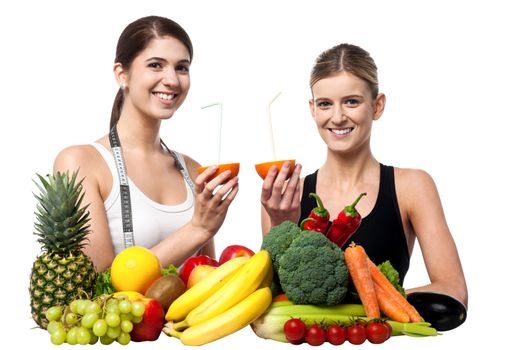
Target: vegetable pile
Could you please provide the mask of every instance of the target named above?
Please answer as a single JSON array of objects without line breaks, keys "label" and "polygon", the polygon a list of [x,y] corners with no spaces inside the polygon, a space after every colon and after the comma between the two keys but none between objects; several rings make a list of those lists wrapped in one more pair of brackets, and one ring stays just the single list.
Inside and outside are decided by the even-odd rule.
[{"label": "vegetable pile", "polygon": [[[272,339],[276,341],[294,343],[288,340],[284,327],[287,321],[292,318],[301,319],[307,327],[315,324],[322,325],[328,329],[331,325],[337,325],[347,328],[347,334],[352,326],[360,324],[356,319],[363,320],[365,328],[367,323],[379,323],[378,319],[369,318],[365,316],[365,311],[362,304],[343,304],[332,306],[296,305],[289,301],[281,301],[272,303],[265,313],[251,324],[253,331],[260,337],[266,339]],[[391,336],[403,335],[414,336],[435,336],[439,334],[436,329],[432,327],[430,323],[424,322],[412,322],[404,323],[388,319],[384,321],[391,327]],[[359,335],[353,334],[353,342],[358,339]],[[376,340],[372,338],[366,338],[371,342]],[[353,330],[352,333],[356,332],[359,333],[359,330]]]}]

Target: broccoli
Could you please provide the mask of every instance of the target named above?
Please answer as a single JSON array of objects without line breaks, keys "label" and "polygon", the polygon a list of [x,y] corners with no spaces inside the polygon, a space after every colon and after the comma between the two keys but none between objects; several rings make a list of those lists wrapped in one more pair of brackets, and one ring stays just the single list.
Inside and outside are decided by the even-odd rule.
[{"label": "broccoli", "polygon": [[283,253],[284,253],[295,238],[300,235],[301,231],[297,224],[296,224],[291,221],[285,221],[282,223],[272,228],[265,236],[262,243],[261,249],[267,250],[270,254],[274,271],[276,277],[279,267],[279,260]]},{"label": "broccoli", "polygon": [[348,277],[349,273],[344,260],[343,251],[322,234],[312,231],[302,231],[300,235],[293,241],[279,260],[279,266],[278,273],[281,286],[289,299],[296,304],[335,305],[340,303],[345,297],[347,293]]}]

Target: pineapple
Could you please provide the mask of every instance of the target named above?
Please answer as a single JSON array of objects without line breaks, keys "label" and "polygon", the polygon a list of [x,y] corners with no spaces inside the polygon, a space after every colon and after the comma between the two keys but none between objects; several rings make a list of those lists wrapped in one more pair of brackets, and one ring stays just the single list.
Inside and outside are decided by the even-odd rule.
[{"label": "pineapple", "polygon": [[35,182],[41,192],[39,196],[35,195],[38,201],[35,227],[39,242],[42,246],[42,252],[35,261],[31,272],[29,292],[30,296],[32,317],[41,328],[47,328],[48,321],[45,317],[45,313],[48,308],[55,305],[66,305],[75,299],[92,297],[97,274],[92,261],[81,250],[86,243],[86,236],[89,232],[89,212],[81,204],[84,194],[81,180],[76,185],[77,170],[70,177],[69,172],[62,173],[58,172],[54,176],[47,175],[47,179],[37,174],[42,184]]}]

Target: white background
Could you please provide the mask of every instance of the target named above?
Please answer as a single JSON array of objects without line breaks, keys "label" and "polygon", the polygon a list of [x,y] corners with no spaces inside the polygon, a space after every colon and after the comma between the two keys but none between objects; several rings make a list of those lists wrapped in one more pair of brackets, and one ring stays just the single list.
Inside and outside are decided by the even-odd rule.
[{"label": "white background", "polygon": [[[223,104],[223,139],[220,162],[241,162],[240,191],[216,240],[218,254],[227,244],[243,244],[257,251],[260,245],[259,196],[261,182],[254,170],[254,163],[271,160],[266,105],[280,90],[282,94],[272,107],[277,159],[294,158],[304,166],[303,176],[315,170],[324,161],[325,151],[308,111],[310,69],[316,56],[323,50],[345,41],[368,49],[379,67],[380,88],[387,96],[387,109],[373,129],[372,146],[376,158],[385,164],[426,169],[435,179],[463,264],[470,295],[468,319],[464,325],[437,338],[396,337],[383,347],[406,349],[441,349],[462,345],[502,345],[508,332],[518,337],[524,313],[522,261],[526,189],[523,163],[525,146],[523,132],[525,79],[524,14],[517,2],[505,1],[263,1],[251,2],[173,1],[126,2],[18,1],[14,6],[0,5],[1,52],[0,58],[1,171],[2,194],[0,198],[2,228],[1,265],[2,334],[10,333],[9,340],[42,349],[52,347],[46,332],[32,328],[27,288],[31,265],[40,250],[33,233],[34,185],[35,173],[49,173],[56,153],[68,145],[90,143],[107,132],[111,107],[117,86],[111,73],[117,39],[124,26],[139,17],[153,14],[171,17],[185,28],[194,42],[195,58],[191,69],[192,87],[184,106],[162,128],[162,138],[173,148],[207,164],[216,162],[218,109],[201,110],[202,105],[219,101]],[[204,347],[210,349],[241,348],[291,348],[286,345],[259,339],[247,328],[240,332]],[[418,248],[414,253],[405,287],[427,284],[427,276]],[[157,343],[130,344],[131,348],[181,348],[179,341],[162,335]]]}]

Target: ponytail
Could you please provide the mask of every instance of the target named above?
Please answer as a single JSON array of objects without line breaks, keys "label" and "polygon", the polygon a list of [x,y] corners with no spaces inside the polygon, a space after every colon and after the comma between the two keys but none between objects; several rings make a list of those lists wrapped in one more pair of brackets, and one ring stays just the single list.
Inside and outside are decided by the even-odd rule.
[{"label": "ponytail", "polygon": [[116,125],[120,117],[124,100],[124,96],[123,89],[119,89],[116,95],[112,109],[110,123],[110,130]]}]

